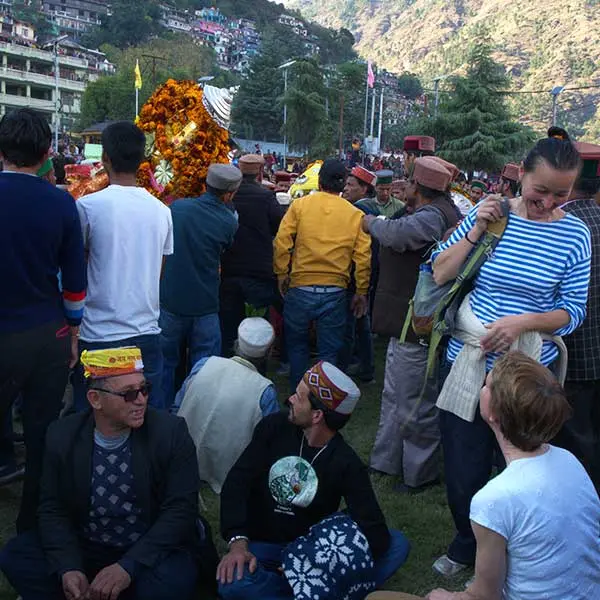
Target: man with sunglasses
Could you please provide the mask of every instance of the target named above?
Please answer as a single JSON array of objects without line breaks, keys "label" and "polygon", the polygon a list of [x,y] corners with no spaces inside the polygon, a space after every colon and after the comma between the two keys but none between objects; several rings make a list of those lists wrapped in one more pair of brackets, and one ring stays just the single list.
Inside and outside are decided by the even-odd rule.
[{"label": "man with sunglasses", "polygon": [[0,567],[17,592],[25,598],[59,598],[63,595],[69,600],[142,599],[179,600],[192,598],[199,575],[195,556],[200,540],[197,531],[199,478],[194,445],[183,419],[148,407],[150,385],[144,378],[141,352],[136,346],[83,352],[81,359],[88,388],[87,397],[91,410],[55,422],[48,431],[37,532],[24,533],[10,541],[0,554]]}]

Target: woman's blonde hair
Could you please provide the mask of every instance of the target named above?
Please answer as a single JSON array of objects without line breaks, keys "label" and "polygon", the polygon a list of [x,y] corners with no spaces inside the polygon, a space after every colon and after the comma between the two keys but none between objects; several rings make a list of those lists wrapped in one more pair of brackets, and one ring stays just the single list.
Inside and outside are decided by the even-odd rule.
[{"label": "woman's blonde hair", "polygon": [[524,451],[533,451],[553,439],[569,416],[571,410],[562,387],[553,374],[545,367],[521,352],[514,351],[506,354],[496,362],[491,375],[491,391],[490,409],[497,421],[504,437],[516,447]]}]

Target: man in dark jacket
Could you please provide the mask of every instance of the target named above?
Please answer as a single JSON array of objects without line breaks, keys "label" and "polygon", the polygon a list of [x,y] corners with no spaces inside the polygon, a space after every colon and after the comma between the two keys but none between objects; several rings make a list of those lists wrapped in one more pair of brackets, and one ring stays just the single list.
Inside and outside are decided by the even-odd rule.
[{"label": "man in dark jacket", "polygon": [[147,407],[150,384],[145,381],[140,349],[129,347],[83,352],[81,359],[89,385],[87,395],[92,411],[77,414],[55,422],[48,431],[40,500],[38,531],[23,534],[10,541],[0,554],[0,567],[19,594],[25,598],[76,599],[190,599],[195,591],[198,575],[194,554],[199,540],[197,530],[199,477],[194,445],[183,419]]},{"label": "man in dark jacket", "polygon": [[265,316],[274,299],[276,288],[276,281],[273,271],[273,242],[283,215],[283,210],[278,202],[274,193],[264,188],[261,184],[265,159],[259,154],[250,154],[240,157],[239,168],[243,175],[242,182],[233,200],[239,219],[238,229],[232,246],[223,255],[221,267],[220,306],[220,320],[222,336],[222,355],[229,358],[234,355],[233,347],[239,325],[246,316],[245,311],[246,303],[262,312],[259,316]]}]

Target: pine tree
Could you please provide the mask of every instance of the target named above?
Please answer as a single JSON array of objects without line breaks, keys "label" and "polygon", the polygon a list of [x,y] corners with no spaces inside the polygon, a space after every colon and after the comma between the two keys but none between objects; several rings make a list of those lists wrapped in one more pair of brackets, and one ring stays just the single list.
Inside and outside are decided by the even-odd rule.
[{"label": "pine tree", "polygon": [[465,170],[471,172],[477,170],[496,171],[502,168],[503,164],[511,160],[519,160],[533,140],[533,131],[513,119],[507,106],[505,96],[502,92],[509,87],[509,80],[502,67],[492,59],[490,42],[484,37],[476,42],[468,57],[469,66],[465,77],[456,77],[451,80],[452,88],[449,98],[441,107],[439,118],[421,121],[424,130],[436,136],[440,155]]}]

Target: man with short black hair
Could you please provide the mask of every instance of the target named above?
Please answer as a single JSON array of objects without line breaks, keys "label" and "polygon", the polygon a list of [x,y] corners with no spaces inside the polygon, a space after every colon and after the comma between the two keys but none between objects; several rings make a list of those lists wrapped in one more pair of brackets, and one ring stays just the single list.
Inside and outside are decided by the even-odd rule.
[{"label": "man with short black hair", "polygon": [[[360,399],[360,391],[348,376],[330,363],[321,361],[306,372],[288,402],[289,412],[270,415],[257,424],[251,442],[228,474],[221,496],[221,531],[230,548],[217,569],[221,598],[252,600],[294,598],[293,588],[318,550],[323,552],[315,578],[306,578],[301,590],[305,596],[333,600],[344,597],[342,579],[355,583],[372,577],[373,589],[392,576],[408,557],[409,544],[401,532],[388,530],[370,481],[366,467],[340,434]],[[346,536],[336,536],[337,524],[330,529],[332,537],[327,535],[327,524],[336,513],[338,526],[345,529],[349,522],[354,530]],[[316,549],[313,539],[320,536],[334,540],[332,549],[326,540]],[[324,559],[331,550],[344,554],[342,561]],[[359,550],[358,545],[370,555],[358,561],[355,557]],[[343,498],[347,507],[347,516],[337,513]],[[333,576],[338,580],[328,589],[326,581]]]},{"label": "man with short black hair", "polygon": [[343,163],[334,159],[324,161],[319,173],[319,192],[294,200],[282,221],[274,243],[274,268],[280,291],[284,297],[284,322],[290,367],[290,389],[294,391],[309,363],[309,323],[316,320],[319,358],[336,364],[343,345],[347,319],[347,306],[346,289],[350,281],[352,262],[355,266],[356,289],[351,308],[357,318],[366,314],[371,267],[370,239],[361,229],[362,212],[340,196],[346,181],[346,169]]},{"label": "man with short black hair", "polygon": [[243,177],[233,202],[239,217],[239,224],[232,246],[223,253],[221,264],[220,302],[220,318],[222,337],[222,356],[229,357],[233,355],[233,348],[238,327],[246,315],[246,304],[264,312],[259,316],[267,316],[268,309],[275,300],[276,290],[276,279],[273,272],[273,239],[276,234],[284,212],[274,193],[261,185],[265,160],[262,155],[248,154],[240,158],[238,165]]},{"label": "man with short black hair", "polygon": [[[149,404],[161,409],[164,404],[161,389],[163,362],[159,337],[159,283],[164,256],[173,254],[173,225],[169,209],[143,188],[136,186],[137,170],[144,157],[145,137],[142,131],[131,122],[121,121],[108,126],[102,134],[102,160],[111,184],[101,191],[83,197],[77,201],[85,246],[88,253],[88,293],[80,335],[80,350],[134,345],[140,348],[144,359],[146,378],[154,385]],[[74,397],[76,410],[85,410],[86,404],[83,371],[80,365],[75,376]]]},{"label": "man with short black hair", "polygon": [[189,360],[193,366],[203,357],[220,356],[222,347],[219,314],[219,299],[220,263],[223,251],[231,246],[238,226],[236,212],[232,201],[241,183],[242,175],[239,169],[231,165],[214,164],[209,167],[206,182],[208,191],[198,198],[186,198],[174,201],[170,208],[173,219],[176,253],[166,260],[164,275],[160,287],[160,313],[161,345],[164,358],[163,392],[167,408],[171,407],[175,394],[175,373],[180,361],[180,351],[183,344],[189,349]]},{"label": "man with short black hair", "polygon": [[[0,423],[4,423],[12,404],[18,395],[22,393],[24,437],[27,453],[27,466],[17,526],[19,532],[32,528],[35,524],[46,429],[59,415],[69,372],[69,361],[73,366],[77,361],[77,338],[85,296],[85,266],[81,231],[78,214],[72,197],[35,175],[49,157],[52,135],[46,119],[29,109],[21,109],[5,115],[0,123],[0,156],[5,168],[0,174],[0,279],[4,283],[0,299]],[[0,476],[5,482],[23,471],[16,466],[11,447],[0,468]],[[62,274],[62,294],[59,289],[58,272]]]}]

